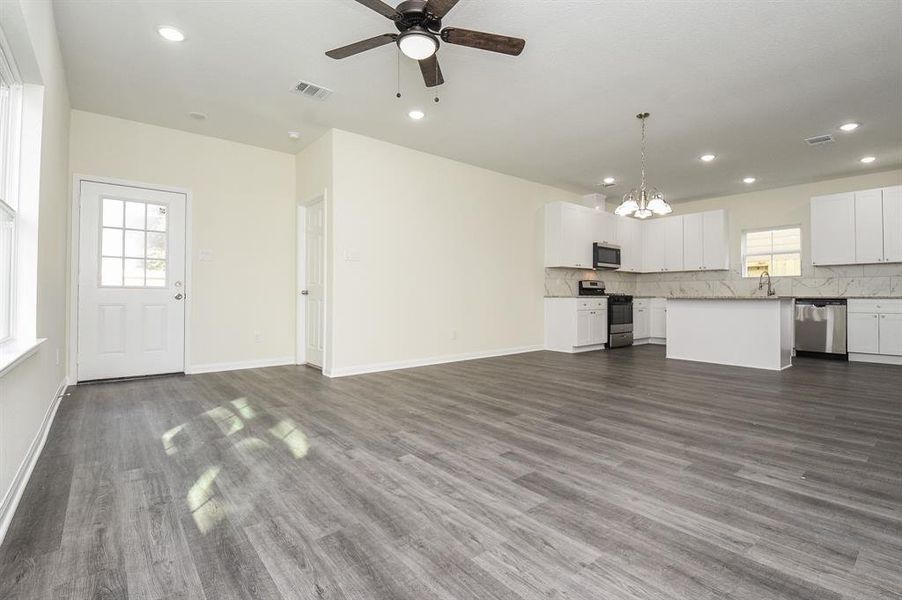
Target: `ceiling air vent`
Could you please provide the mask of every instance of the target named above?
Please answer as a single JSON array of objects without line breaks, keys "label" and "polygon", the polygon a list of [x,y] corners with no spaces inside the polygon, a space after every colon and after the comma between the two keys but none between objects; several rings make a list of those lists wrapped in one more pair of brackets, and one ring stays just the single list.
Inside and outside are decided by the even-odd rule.
[{"label": "ceiling air vent", "polygon": [[832,143],[834,140],[833,136],[829,134],[825,134],[808,138],[804,140],[809,146],[817,146]]},{"label": "ceiling air vent", "polygon": [[292,88],[292,92],[302,96],[322,101],[329,97],[332,93],[332,90],[309,82],[301,81]]}]

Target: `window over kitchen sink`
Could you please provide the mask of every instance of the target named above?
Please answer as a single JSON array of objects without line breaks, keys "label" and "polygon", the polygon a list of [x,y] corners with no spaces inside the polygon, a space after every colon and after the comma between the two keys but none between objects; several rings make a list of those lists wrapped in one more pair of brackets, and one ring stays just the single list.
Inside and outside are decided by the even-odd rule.
[{"label": "window over kitchen sink", "polygon": [[758,277],[766,270],[772,276],[801,276],[801,229],[797,226],[743,232],[742,240],[742,268],[744,277]]}]

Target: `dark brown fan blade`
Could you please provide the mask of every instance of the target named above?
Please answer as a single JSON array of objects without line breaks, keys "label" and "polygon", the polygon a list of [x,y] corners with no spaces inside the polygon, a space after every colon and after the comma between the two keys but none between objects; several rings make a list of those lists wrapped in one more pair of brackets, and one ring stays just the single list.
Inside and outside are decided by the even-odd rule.
[{"label": "dark brown fan blade", "polygon": [[385,45],[392,42],[396,39],[397,35],[393,34],[385,34],[364,40],[345,46],[328,51],[325,54],[331,58],[336,59],[341,59],[372,49]]},{"label": "dark brown fan blade", "polygon": [[418,60],[424,80],[427,87],[434,87],[444,83],[444,79],[435,54],[430,57],[419,61]]},{"label": "dark brown fan blade", "polygon": [[520,54],[525,46],[525,40],[518,38],[457,28],[445,28],[441,33],[441,39],[450,44],[459,45],[516,56]]},{"label": "dark brown fan blade", "polygon": [[392,20],[397,20],[402,18],[402,16],[396,9],[380,0],[355,0],[359,3],[375,11]]},{"label": "dark brown fan blade", "polygon": [[428,0],[425,6],[425,12],[433,16],[438,19],[442,18],[456,5],[459,0]]}]

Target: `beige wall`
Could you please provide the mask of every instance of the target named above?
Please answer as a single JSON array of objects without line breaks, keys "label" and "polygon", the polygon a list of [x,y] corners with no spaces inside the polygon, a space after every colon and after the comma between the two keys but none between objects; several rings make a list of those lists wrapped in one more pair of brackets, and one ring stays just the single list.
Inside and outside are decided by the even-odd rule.
[{"label": "beige wall", "polygon": [[[47,339],[35,353],[0,378],[0,539],[11,514],[11,505],[24,482],[17,489],[12,487],[27,469],[31,451],[38,446],[58,389],[64,384],[66,338],[68,171],[69,100],[50,2],[14,2],[7,0],[0,4],[0,23],[12,46],[26,82],[43,88],[43,96],[40,164],[34,171],[34,184],[28,183],[28,197],[21,197],[20,216],[38,217],[36,315],[28,317],[36,322],[36,336]],[[38,146],[33,131],[24,133],[23,142],[33,150]],[[19,271],[24,280],[26,268],[33,273],[34,255]]]},{"label": "beige wall", "polygon": [[543,339],[543,312],[542,205],[553,200],[578,200],[577,196],[563,191],[336,129],[333,133],[333,319],[333,374],[434,359],[541,346]]},{"label": "beige wall", "polygon": [[[70,167],[72,173],[186,188],[192,191],[192,281],[188,283],[191,296],[189,369],[208,369],[293,360],[295,344],[295,158],[291,155],[228,141],[76,110],[72,112]],[[212,261],[198,261],[199,250],[212,250]]]}]

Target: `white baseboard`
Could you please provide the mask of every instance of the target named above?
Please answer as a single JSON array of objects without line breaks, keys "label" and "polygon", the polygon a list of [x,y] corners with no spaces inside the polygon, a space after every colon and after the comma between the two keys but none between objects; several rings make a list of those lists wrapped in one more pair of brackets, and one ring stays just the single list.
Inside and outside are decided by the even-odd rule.
[{"label": "white baseboard", "polygon": [[290,365],[296,365],[296,356],[283,356],[283,357],[219,363],[212,363],[193,365],[189,366],[186,372],[188,374],[196,374],[214,372],[238,370],[268,367]]},{"label": "white baseboard", "polygon": [[13,479],[10,488],[0,504],[0,544],[2,544],[17,507],[39,457],[44,446],[58,407],[68,385],[68,379],[64,377],[51,404],[48,408],[41,425]]},{"label": "white baseboard", "polygon": [[334,368],[322,371],[327,377],[338,377],[403,369],[477,359],[509,355],[544,350],[542,345],[520,347],[467,353],[401,361],[378,363],[348,367]]},{"label": "white baseboard", "polygon": [[858,353],[848,353],[848,361],[859,362],[863,362],[894,365],[902,365],[902,356],[882,355]]},{"label": "white baseboard", "polygon": [[634,340],[633,345],[645,345],[649,344],[654,345],[666,345],[666,338],[643,338],[641,339]]}]

